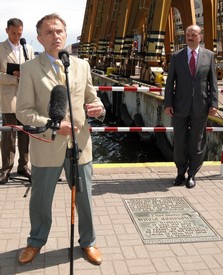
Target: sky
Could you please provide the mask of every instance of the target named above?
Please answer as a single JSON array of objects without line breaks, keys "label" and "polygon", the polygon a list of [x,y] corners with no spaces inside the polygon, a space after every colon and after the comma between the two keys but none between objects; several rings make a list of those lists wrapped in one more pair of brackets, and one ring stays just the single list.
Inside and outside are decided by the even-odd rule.
[{"label": "sky", "polygon": [[36,1],[32,0],[1,0],[0,19],[0,42],[1,42],[7,39],[7,35],[5,31],[7,24],[8,19],[13,18],[20,18],[23,22],[23,33],[22,37],[26,39],[27,44],[29,44],[33,47],[34,51],[42,51],[43,49],[42,45],[37,41],[36,34],[36,25],[37,21],[47,14],[54,13],[58,13],[65,21],[67,25],[67,46],[73,43],[77,42],[77,37],[81,35],[81,33],[86,3],[87,0],[40,0]]}]

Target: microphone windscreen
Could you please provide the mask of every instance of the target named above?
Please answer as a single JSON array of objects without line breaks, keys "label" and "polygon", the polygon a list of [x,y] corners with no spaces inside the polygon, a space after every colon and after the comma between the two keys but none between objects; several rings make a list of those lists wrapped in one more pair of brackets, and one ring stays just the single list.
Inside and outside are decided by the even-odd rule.
[{"label": "microphone windscreen", "polygon": [[62,58],[64,54],[67,58],[69,58],[69,54],[68,51],[64,50],[60,50],[58,53],[58,56],[61,61]]},{"label": "microphone windscreen", "polygon": [[64,118],[66,114],[67,102],[67,91],[64,85],[57,85],[52,89],[50,99],[48,110],[49,118],[54,121],[62,121]]},{"label": "microphone windscreen", "polygon": [[26,39],[25,38],[21,38],[20,40],[20,44],[23,46],[24,45],[26,45]]}]

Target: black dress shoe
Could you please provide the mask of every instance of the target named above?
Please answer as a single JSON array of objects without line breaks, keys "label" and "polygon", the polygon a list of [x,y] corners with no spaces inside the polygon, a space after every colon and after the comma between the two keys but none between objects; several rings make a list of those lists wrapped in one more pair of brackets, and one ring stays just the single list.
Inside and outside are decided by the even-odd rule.
[{"label": "black dress shoe", "polygon": [[9,179],[9,175],[11,175],[7,172],[9,171],[3,171],[2,173],[1,171],[0,178],[0,185],[6,184],[7,183]]},{"label": "black dress shoe", "polygon": [[194,177],[190,176],[188,176],[186,183],[186,187],[190,189],[195,187],[196,184],[195,179]]},{"label": "black dress shoe", "polygon": [[177,176],[174,181],[173,184],[174,186],[178,186],[182,184],[184,182],[185,178],[185,176],[183,175],[177,175]]},{"label": "black dress shoe", "polygon": [[27,178],[30,180],[31,178],[31,171],[27,168],[28,169],[21,170],[17,170],[17,174],[18,174]]}]

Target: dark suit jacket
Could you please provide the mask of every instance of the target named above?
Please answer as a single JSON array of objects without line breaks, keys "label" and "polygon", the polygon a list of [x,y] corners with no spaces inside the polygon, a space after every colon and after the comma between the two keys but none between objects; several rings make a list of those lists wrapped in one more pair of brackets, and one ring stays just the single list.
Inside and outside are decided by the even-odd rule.
[{"label": "dark suit jacket", "polygon": [[197,62],[196,71],[194,78],[191,75],[188,62],[187,48],[182,49],[176,52],[172,55],[165,88],[164,107],[173,107],[175,116],[186,117],[190,114],[191,110],[195,117],[208,116],[208,111],[210,107],[218,108],[218,89],[217,82],[215,65],[214,60],[214,53],[209,50],[200,47],[199,50]]}]

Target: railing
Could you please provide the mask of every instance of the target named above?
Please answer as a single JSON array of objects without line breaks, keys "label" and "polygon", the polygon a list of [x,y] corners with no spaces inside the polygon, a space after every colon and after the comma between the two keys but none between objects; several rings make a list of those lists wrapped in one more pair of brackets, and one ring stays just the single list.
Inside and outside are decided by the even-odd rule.
[{"label": "railing", "polygon": [[[173,127],[89,127],[89,131],[92,132],[173,132]],[[9,126],[1,126],[0,129],[1,132],[8,131],[23,131],[23,126],[19,125],[13,125]],[[209,132],[223,132],[223,127],[206,127],[206,131]],[[34,130],[35,126],[34,128],[33,126],[33,132]],[[42,128],[40,127],[35,127],[38,128]]]},{"label": "railing", "polygon": [[98,91],[105,91],[110,92],[108,91],[121,92],[158,92],[161,94],[159,95],[164,95],[164,88],[157,87],[153,86],[148,87],[142,86],[144,87],[128,86],[94,86],[97,92]]},{"label": "railing", "polygon": [[[92,132],[173,132],[173,127],[89,127],[89,131]],[[23,130],[23,126],[21,126],[15,125],[15,128],[12,124],[12,126],[4,126],[0,127],[0,131],[21,131]],[[223,132],[223,127],[206,127],[206,131],[209,132]],[[220,173],[222,177],[223,175],[223,144],[222,147],[221,158],[221,162]]]},{"label": "railing", "polygon": [[[160,94],[160,96],[164,96],[164,94],[165,88],[153,86],[145,87],[147,86],[136,87],[138,86],[94,86],[96,90],[96,91],[113,92],[144,92],[149,93],[156,92]],[[223,94],[223,89],[218,89],[218,92],[222,94]],[[223,107],[219,107],[218,109],[219,111],[223,111]]]},{"label": "railing", "polygon": [[[89,130],[91,132],[173,132],[173,127],[90,127]],[[163,95],[165,88],[150,86],[152,87],[148,87],[124,86],[94,86],[96,90],[97,91],[101,91],[130,92],[158,92]],[[206,131],[209,132],[223,132],[223,127],[206,127]],[[0,131],[19,131],[19,129],[11,126],[2,126],[1,128],[0,126]],[[223,147],[222,145],[221,164],[221,175],[223,175]],[[223,89],[219,89],[218,91],[223,94]],[[22,125],[21,128],[22,130]]]},{"label": "railing", "polygon": [[[98,91],[108,91],[131,92],[157,92],[164,93],[165,89],[166,88],[152,86],[148,87],[143,86],[139,87],[135,86],[94,86],[97,92]],[[219,91],[222,95],[223,93],[223,89],[218,89],[218,93]]]},{"label": "railing", "polygon": [[[173,127],[91,127],[89,128],[90,132],[173,132]],[[206,131],[209,132],[223,132],[223,127],[206,127]]]},{"label": "railing", "polygon": [[[99,86],[94,86],[96,90],[96,91],[113,92],[142,92],[147,93],[156,92],[160,94],[160,96],[164,96],[164,94],[165,88],[161,87],[151,86],[148,87],[146,86]],[[92,127],[89,131],[96,132],[172,132],[174,128],[170,127]],[[208,132],[223,132],[223,127],[207,127],[206,130]],[[221,161],[221,175],[223,175],[223,146],[222,144]],[[223,89],[218,89],[219,93],[223,94]],[[223,111],[223,110],[222,106],[218,108],[219,111]]]}]

